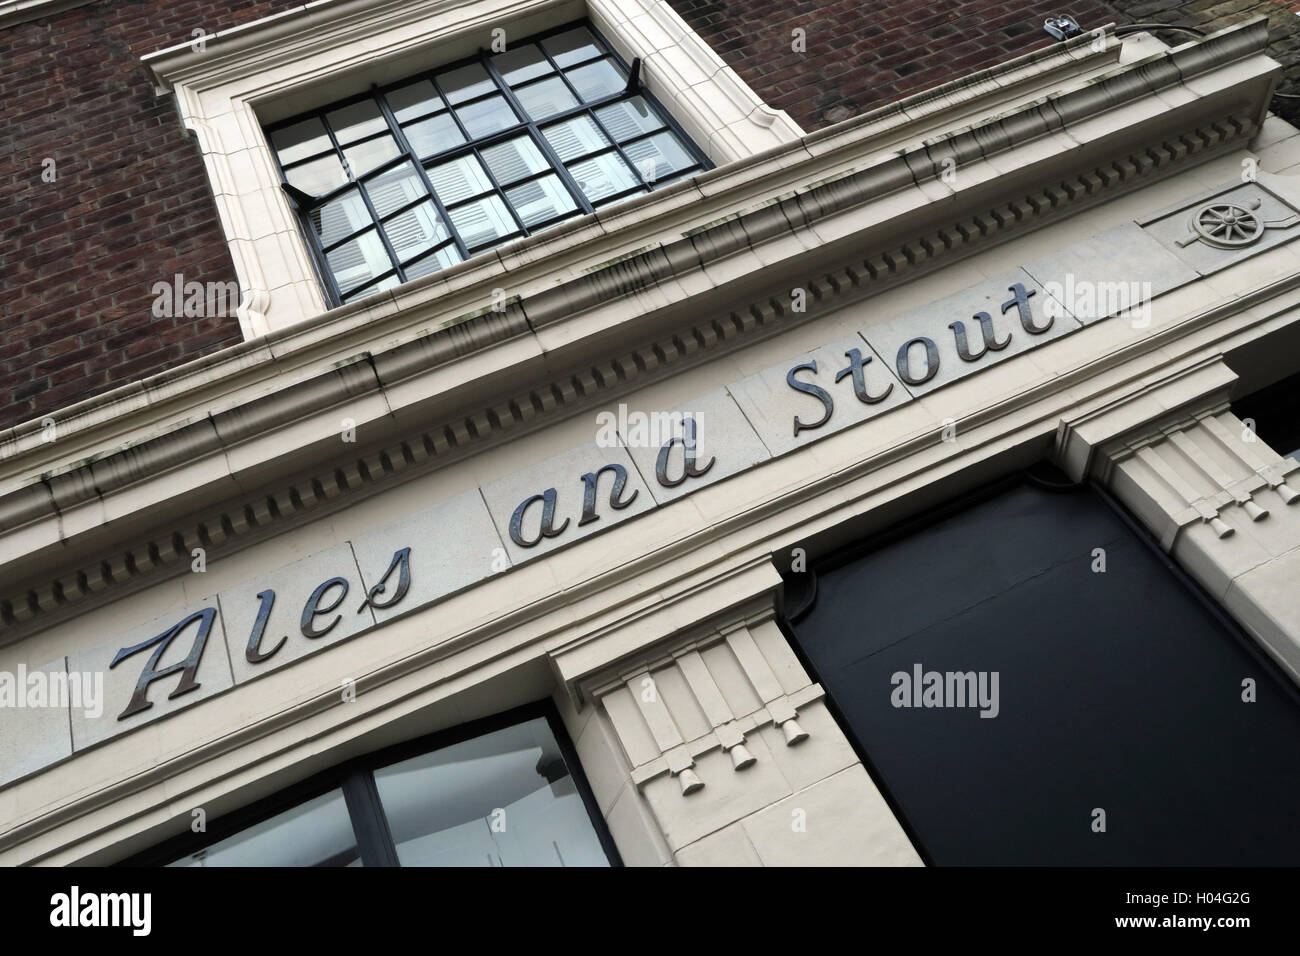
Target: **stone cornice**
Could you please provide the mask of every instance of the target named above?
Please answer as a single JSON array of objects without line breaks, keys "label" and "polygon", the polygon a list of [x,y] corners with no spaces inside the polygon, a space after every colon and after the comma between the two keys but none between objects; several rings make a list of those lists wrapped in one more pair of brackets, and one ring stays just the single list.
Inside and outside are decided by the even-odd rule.
[{"label": "stone cornice", "polygon": [[47,17],[53,16],[76,7],[88,5],[96,0],[11,0],[0,5],[0,30]]},{"label": "stone cornice", "polygon": [[[908,162],[896,148],[925,129],[982,104],[994,113],[1008,91],[1031,81],[1064,83],[1091,68],[1117,63],[1118,42],[1112,42],[1103,53],[1078,40],[1039,51],[916,95],[739,162],[501,248],[494,255],[477,258],[401,287],[401,311],[392,307],[398,296],[391,294],[331,310],[318,318],[197,359],[174,369],[61,409],[56,415],[65,437],[103,438],[84,447],[85,457],[97,456],[97,448],[117,446],[120,436],[147,433],[172,400],[215,388],[227,393],[285,377],[285,363],[325,344],[334,362],[376,341],[418,337],[433,329],[470,324],[488,310],[479,307],[457,315],[453,309],[463,303],[491,302],[491,284],[546,255],[553,271],[561,257],[583,262],[610,243],[611,233],[679,232],[688,243],[677,242],[678,249],[727,231],[723,224],[701,227],[697,210],[704,200],[709,208],[758,200],[760,212],[774,194],[787,202],[802,177],[812,183],[857,158],[889,154],[890,163],[871,169],[875,193],[913,182]],[[17,459],[30,451],[39,462],[48,463],[50,449],[41,441],[42,419],[34,419],[0,432],[0,494],[6,489]],[[586,286],[589,301],[601,299],[600,279],[638,266],[637,257],[624,255],[556,284],[563,289]],[[1234,30],[1233,57],[1259,50],[1256,24]],[[1004,149],[1015,132],[1033,135],[1033,131],[1011,129],[999,118]],[[929,141],[922,139],[910,151],[924,165]],[[1108,108],[1111,102],[1093,97],[1094,112]],[[1212,55],[1200,58],[1205,70],[1217,65]],[[1063,123],[1051,120],[1039,123],[1037,132]],[[686,253],[686,264],[699,264],[693,249]],[[557,302],[562,293],[550,288],[548,298]],[[937,168],[945,157],[936,155],[930,165]],[[545,310],[535,310],[537,321],[545,321]],[[655,281],[648,273],[640,284]]]},{"label": "stone cornice", "polygon": [[[1102,198],[1248,137],[1261,119],[1277,68],[1257,54],[1266,37],[1262,21],[1114,69],[1088,82],[882,156],[878,123],[897,130],[897,106],[609,211],[599,225],[613,233],[644,228],[647,218],[671,219],[668,238],[512,299],[501,313],[484,304],[504,271],[552,270],[557,248],[589,252],[605,235],[583,221],[426,281],[403,286],[378,303],[336,310],[316,321],[256,340],[57,414],[59,463],[51,469],[39,421],[12,430],[0,466],[0,530],[7,544],[0,568],[21,590],[4,595],[5,640],[16,638],[46,614],[179,561],[192,545],[219,546],[259,533],[318,504],[464,454],[557,411],[564,413],[642,382],[647,373],[792,324],[777,290],[802,283],[818,303],[800,321]],[[1177,106],[1157,101],[1158,121],[1139,113],[1093,140],[1070,134],[1092,117],[1141,104],[1186,80],[1244,60],[1256,66]],[[367,439],[356,455],[339,460],[335,408],[345,407]],[[150,481],[184,471],[188,491],[165,498],[147,493]],[[969,173],[961,190],[936,182],[949,157]],[[702,294],[685,291],[720,265],[731,274]],[[478,356],[472,381],[457,373],[460,356]],[[706,299],[726,318],[701,323],[697,314]],[[1029,148],[1035,158],[1021,170],[1016,151]],[[773,181],[800,183],[790,192],[771,191]],[[1001,174],[989,162],[1002,159],[1017,174]],[[1082,57],[1079,44],[1058,49]],[[922,102],[899,105],[923,114]]]},{"label": "stone cornice", "polygon": [[[960,446],[941,442],[937,430],[925,429],[824,474],[773,494],[770,499],[698,530],[666,547],[640,541],[622,565],[595,570],[575,587],[564,588],[542,602],[530,604],[365,674],[356,675],[361,705],[342,705],[335,689],[307,697],[265,719],[198,746],[105,788],[77,795],[57,807],[28,815],[0,836],[0,853],[11,851],[51,829],[73,823],[97,807],[144,792],[201,765],[233,761],[243,748],[256,742],[270,764],[304,748],[302,741],[285,739],[289,728],[321,718],[335,738],[362,732],[378,710],[390,720],[430,702],[467,667],[483,668],[484,660],[456,661],[469,647],[486,646],[502,633],[522,633],[534,647],[546,646],[552,658],[580,655],[585,646],[703,593],[729,592],[706,587],[706,582],[747,575],[770,576],[772,554],[830,532],[872,502],[892,501],[921,480],[928,486],[979,470],[973,465],[1027,442],[1050,440],[1051,433],[1073,435],[1076,423],[1097,420],[1096,412],[1140,405],[1144,395],[1177,382],[1211,375],[1210,391],[1221,392],[1221,358],[1196,357],[1219,348],[1218,341],[1198,341],[1195,351],[1153,373],[1152,361],[1175,342],[1222,322],[1222,307],[1197,314],[1125,349],[970,414],[956,423],[965,438]],[[1260,290],[1250,302],[1260,310],[1273,300],[1286,299],[1285,311],[1294,312],[1300,277],[1290,277]],[[612,607],[592,600],[629,580],[640,582],[641,590]],[[205,805],[205,797],[192,790],[168,789],[166,799],[182,806]],[[431,684],[427,672],[442,661],[456,662]],[[1123,380],[1100,383],[1099,372],[1124,368]],[[1221,333],[1226,340],[1242,332],[1235,324]],[[590,664],[578,661],[572,673],[585,674]],[[707,628],[712,617],[689,616]],[[1266,323],[1263,313],[1252,321]]]},{"label": "stone cornice", "polygon": [[[141,57],[168,90],[179,84],[189,84],[201,89],[238,78],[256,76],[264,67],[258,58],[307,54],[320,50],[333,50],[369,36],[371,24],[379,21],[387,25],[416,24],[439,12],[467,5],[463,0],[316,0],[251,22],[208,34],[201,47],[188,40]],[[494,18],[503,22],[554,3],[554,0],[512,0],[494,6]]]}]

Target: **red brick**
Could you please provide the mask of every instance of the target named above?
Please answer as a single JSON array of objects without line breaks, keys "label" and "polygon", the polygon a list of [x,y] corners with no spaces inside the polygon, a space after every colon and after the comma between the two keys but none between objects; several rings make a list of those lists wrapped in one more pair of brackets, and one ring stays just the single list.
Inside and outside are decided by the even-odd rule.
[{"label": "red brick", "polygon": [[[138,59],[146,53],[189,39],[196,25],[213,32],[300,5],[301,0],[168,3],[164,0],[103,0],[0,31],[0,269],[7,295],[0,361],[0,428],[45,415],[63,406],[242,340],[235,316],[182,324],[152,315],[152,282],[181,271],[187,281],[234,281],[235,275],[198,148],[181,127],[171,100],[156,98],[151,78]],[[55,159],[56,182],[41,181],[45,157]]]}]

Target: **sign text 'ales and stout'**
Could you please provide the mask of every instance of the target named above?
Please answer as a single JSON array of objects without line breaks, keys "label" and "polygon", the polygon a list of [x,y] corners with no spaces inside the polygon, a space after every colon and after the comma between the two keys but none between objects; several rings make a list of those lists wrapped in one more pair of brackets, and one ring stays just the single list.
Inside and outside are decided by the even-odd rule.
[{"label": "sign text 'ales and stout'", "polygon": [[[982,299],[990,306],[965,315],[949,311],[957,306],[948,300],[931,307],[932,320],[869,328],[852,341],[818,350],[823,358],[807,357],[766,370],[728,388],[726,398],[747,414],[722,428],[752,428],[765,449],[732,468],[720,467],[719,453],[704,453],[727,447],[729,435],[709,430],[715,419],[728,417],[702,411],[675,413],[675,433],[661,444],[636,477],[649,493],[708,483],[835,430],[830,424],[845,401],[860,407],[891,406],[945,380],[945,371],[955,362],[970,369],[1081,326],[1053,301],[1035,312],[1033,299],[1040,293],[1026,274],[1011,274]],[[291,641],[324,642],[348,615],[413,610],[428,600],[403,607],[420,575],[436,573],[433,547],[422,542],[393,540],[387,566],[368,589],[362,584],[362,594],[355,594],[345,569],[320,581],[299,607],[283,608],[275,588],[250,585],[243,599],[257,604],[245,641],[226,635],[232,659],[239,652],[245,665],[258,669],[274,661]],[[484,536],[481,550],[525,560],[538,546],[609,520],[635,504],[642,488],[633,487],[635,460],[607,461],[567,480],[537,488],[517,501],[506,519]],[[168,701],[183,697],[201,688],[200,669],[219,612],[219,601],[186,615],[159,634],[118,649],[108,669],[145,657],[125,708],[116,717],[124,721],[151,710],[150,687],[164,678],[175,677]],[[271,628],[270,623],[290,612],[293,626]],[[189,648],[182,658],[172,653],[170,663],[162,663],[172,647]],[[781,382],[785,397],[773,397],[770,383]],[[504,560],[492,570],[505,570],[511,562]],[[845,416],[845,425],[859,419],[852,413]],[[952,369],[947,378],[957,379],[962,371]],[[506,518],[499,506],[493,517]]]}]

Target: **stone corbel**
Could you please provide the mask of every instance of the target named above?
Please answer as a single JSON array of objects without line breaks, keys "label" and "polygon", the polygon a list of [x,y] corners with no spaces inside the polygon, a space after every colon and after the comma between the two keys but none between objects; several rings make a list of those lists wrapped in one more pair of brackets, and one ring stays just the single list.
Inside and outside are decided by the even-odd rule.
[{"label": "stone corbel", "polygon": [[1238,377],[1219,357],[1149,384],[1134,393],[1060,424],[1055,459],[1076,482],[1090,477],[1110,490],[1152,531],[1166,551],[1171,551],[1189,527],[1205,524],[1219,540],[1232,538],[1238,513],[1249,523],[1264,522],[1278,505],[1260,492],[1273,491],[1284,509],[1300,499],[1295,472],[1300,471],[1300,461],[1282,458],[1231,412],[1229,397]]},{"label": "stone corbel", "polygon": [[756,617],[737,619],[705,635],[654,645],[614,670],[588,681],[583,694],[608,718],[632,769],[631,778],[639,789],[665,773],[677,779],[684,797],[699,792],[708,784],[696,772],[696,760],[718,749],[728,754],[733,772],[744,772],[758,762],[745,743],[747,737],[768,724],[781,728],[787,746],[796,746],[809,738],[797,720],[800,709],[823,697],[822,688],[808,680],[776,624],[772,608]]},{"label": "stone corbel", "polygon": [[[622,856],[633,865],[919,865],[920,857],[825,704],[823,689],[809,678],[777,620],[782,581],[769,555],[734,568],[712,569],[706,577],[659,586],[654,601],[635,614],[621,615],[602,632],[588,633],[550,652],[552,663],[563,684],[561,711],[576,737],[575,747]],[[833,823],[815,839],[790,825],[806,811]]]},{"label": "stone corbel", "polygon": [[796,746],[810,737],[798,722],[799,711],[823,696],[822,688],[809,680],[775,621],[781,579],[768,561],[733,575],[713,591],[747,593],[744,599],[691,628],[672,627],[672,615],[665,615],[666,632],[645,641],[646,627],[634,628],[643,638],[629,645],[625,628],[553,653],[552,660],[576,708],[594,707],[614,732],[638,790],[657,777],[669,775],[677,779],[684,797],[701,791],[708,783],[696,772],[696,760],[718,749],[729,755],[732,772],[742,773],[757,763],[745,739],[768,724],[781,728],[786,746]]},{"label": "stone corbel", "polygon": [[1270,507],[1258,499],[1260,490],[1272,489],[1287,507],[1300,500],[1300,495],[1286,480],[1300,468],[1296,459],[1283,459],[1232,413],[1227,403],[1223,400],[1174,422],[1129,435],[1104,448],[1100,477],[1126,497],[1143,496],[1146,500],[1139,510],[1164,512],[1155,528],[1165,549],[1171,550],[1179,534],[1191,523],[1206,523],[1220,540],[1234,535],[1235,529],[1225,518],[1226,509],[1238,507],[1252,523],[1269,519]]},{"label": "stone corbel", "polygon": [[1091,476],[1117,497],[1158,539],[1162,547],[1300,684],[1300,606],[1294,584],[1300,563],[1300,460],[1282,457],[1231,411],[1228,399],[1237,376],[1218,358],[1151,384],[1138,393],[1064,424],[1058,436],[1057,458],[1075,479]]}]

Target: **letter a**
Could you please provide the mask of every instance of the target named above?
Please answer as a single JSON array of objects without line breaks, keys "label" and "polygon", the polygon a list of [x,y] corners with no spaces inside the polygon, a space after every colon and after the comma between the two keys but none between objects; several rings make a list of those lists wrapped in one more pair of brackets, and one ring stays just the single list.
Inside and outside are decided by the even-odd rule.
[{"label": "letter a", "polygon": [[[152,707],[152,703],[147,698],[147,687],[154,681],[179,671],[182,675],[176,687],[168,696],[169,700],[200,688],[195,677],[216,612],[215,608],[208,607],[188,616],[168,630],[139,644],[120,650],[109,665],[110,670],[126,658],[152,646],[158,646],[146,663],[127,707],[117,718],[121,720]],[[179,634],[195,621],[201,622],[190,652],[184,660],[160,669],[156,666],[171,643]]]}]

